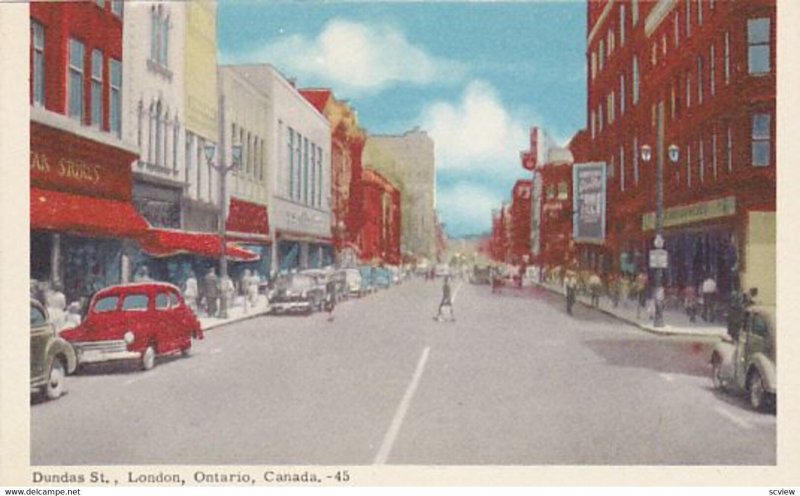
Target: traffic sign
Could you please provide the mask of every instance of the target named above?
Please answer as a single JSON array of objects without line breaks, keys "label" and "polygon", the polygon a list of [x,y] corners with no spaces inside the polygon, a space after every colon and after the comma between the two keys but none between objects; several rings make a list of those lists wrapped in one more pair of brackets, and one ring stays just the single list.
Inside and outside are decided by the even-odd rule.
[{"label": "traffic sign", "polygon": [[664,269],[668,267],[668,254],[667,250],[661,249],[654,249],[649,251],[649,264],[650,268],[660,269]]}]

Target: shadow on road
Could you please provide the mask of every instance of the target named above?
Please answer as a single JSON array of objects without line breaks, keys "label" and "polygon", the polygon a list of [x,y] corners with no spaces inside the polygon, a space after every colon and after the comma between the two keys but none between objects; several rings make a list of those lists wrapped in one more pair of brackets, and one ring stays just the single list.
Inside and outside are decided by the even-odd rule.
[{"label": "shadow on road", "polygon": [[661,337],[650,339],[592,339],[585,342],[586,346],[612,366],[642,368],[664,373],[670,373],[709,377],[710,382],[710,369],[709,358],[714,342],[690,341],[685,338]]}]

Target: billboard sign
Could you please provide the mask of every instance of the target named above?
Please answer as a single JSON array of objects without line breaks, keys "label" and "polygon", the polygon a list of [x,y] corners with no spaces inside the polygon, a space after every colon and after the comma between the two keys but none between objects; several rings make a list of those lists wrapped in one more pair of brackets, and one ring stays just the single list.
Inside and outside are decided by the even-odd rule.
[{"label": "billboard sign", "polygon": [[606,224],[606,162],[591,162],[573,165],[573,209],[574,213],[573,232],[574,241],[580,243],[593,243],[600,244],[604,243]]}]

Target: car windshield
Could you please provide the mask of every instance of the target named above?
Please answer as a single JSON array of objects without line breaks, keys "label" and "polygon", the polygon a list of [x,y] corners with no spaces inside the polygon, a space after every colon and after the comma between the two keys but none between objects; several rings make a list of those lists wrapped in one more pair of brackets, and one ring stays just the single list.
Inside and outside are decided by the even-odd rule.
[{"label": "car windshield", "polygon": [[119,300],[119,296],[108,296],[100,298],[95,304],[94,309],[94,313],[102,313],[115,311],[117,308]]},{"label": "car windshield", "polygon": [[141,294],[132,294],[126,296],[123,301],[123,311],[137,311],[146,310],[148,306],[148,296]]}]

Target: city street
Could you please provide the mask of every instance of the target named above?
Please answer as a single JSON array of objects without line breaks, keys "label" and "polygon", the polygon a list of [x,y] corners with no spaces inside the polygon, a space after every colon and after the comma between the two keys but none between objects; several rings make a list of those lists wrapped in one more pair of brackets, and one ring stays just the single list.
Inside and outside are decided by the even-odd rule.
[{"label": "city street", "polygon": [[69,393],[59,400],[31,404],[31,461],[33,465],[244,464],[411,464],[415,465],[662,464],[733,464],[768,465],[776,463],[776,415],[751,412],[743,398],[713,392],[707,364],[712,338],[655,336],[578,305],[574,318],[565,315],[563,298],[543,290],[492,295],[489,287],[454,281],[456,322],[433,321],[441,294],[441,281],[413,280],[379,293],[338,305],[334,323],[324,315],[255,318],[209,331],[190,356],[162,359],[153,370],[95,368],[68,378]]}]

